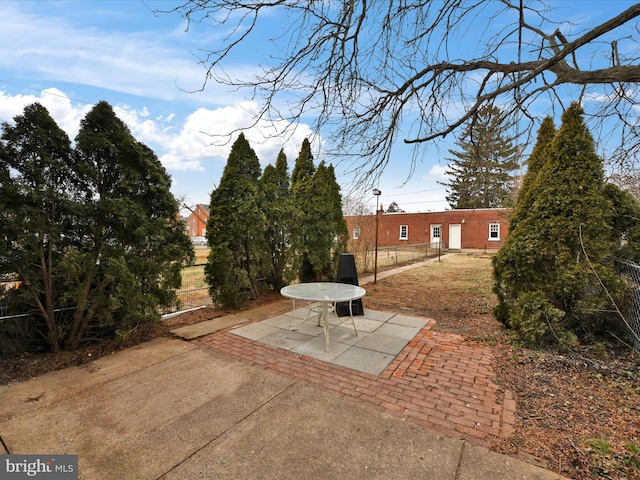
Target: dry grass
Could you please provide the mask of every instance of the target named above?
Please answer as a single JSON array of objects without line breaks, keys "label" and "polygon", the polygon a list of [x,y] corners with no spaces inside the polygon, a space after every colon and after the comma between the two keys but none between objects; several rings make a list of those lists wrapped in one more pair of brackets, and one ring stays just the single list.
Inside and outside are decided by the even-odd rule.
[{"label": "dry grass", "polygon": [[471,337],[486,336],[489,331],[500,336],[506,331],[492,316],[492,310],[496,302],[491,290],[492,281],[491,254],[471,253],[469,254],[451,254],[431,262],[426,266],[395,275],[378,281],[377,285],[367,285],[367,306],[373,309],[399,311],[435,319],[437,331],[461,334]]}]

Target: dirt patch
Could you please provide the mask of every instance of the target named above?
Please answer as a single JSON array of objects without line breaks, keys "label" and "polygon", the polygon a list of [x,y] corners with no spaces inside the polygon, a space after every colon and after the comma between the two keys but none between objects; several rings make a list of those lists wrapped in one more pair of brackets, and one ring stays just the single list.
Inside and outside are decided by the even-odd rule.
[{"label": "dirt patch", "polygon": [[437,331],[466,335],[471,338],[506,333],[505,328],[493,319],[492,310],[495,305],[495,299],[491,291],[491,272],[488,255],[472,254],[473,255],[457,254],[445,257],[440,261],[435,260],[425,267],[412,270],[380,280],[375,284],[364,285],[367,291],[366,306],[370,309],[403,312],[407,314],[434,318]]}]

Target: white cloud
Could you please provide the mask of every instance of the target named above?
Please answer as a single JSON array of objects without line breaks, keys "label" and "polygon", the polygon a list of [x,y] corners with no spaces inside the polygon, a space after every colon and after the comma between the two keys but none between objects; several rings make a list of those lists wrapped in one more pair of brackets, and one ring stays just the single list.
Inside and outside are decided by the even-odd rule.
[{"label": "white cloud", "polygon": [[0,91],[0,121],[9,121],[15,117],[22,114],[26,106],[35,103],[39,103],[46,108],[51,116],[56,122],[66,133],[73,140],[78,133],[80,121],[92,107],[91,105],[73,106],[69,97],[59,90],[55,88],[43,89],[40,96],[30,95],[8,95]]},{"label": "white cloud", "polygon": [[315,136],[307,125],[294,126],[283,120],[273,123],[263,120],[254,120],[258,110],[255,102],[239,102],[234,105],[215,109],[200,108],[188,116],[180,133],[163,146],[167,152],[160,157],[163,163],[168,169],[202,169],[201,162],[225,162],[238,135],[242,131],[264,166],[269,163],[274,163],[280,150],[284,149],[290,164],[294,162],[304,138],[308,138],[313,142]]},{"label": "white cloud", "polygon": [[441,179],[445,179],[447,178],[446,171],[448,167],[439,165],[438,166],[437,164],[432,166],[428,173],[427,178],[430,179],[434,178],[439,180]]},{"label": "white cloud", "polygon": [[39,100],[38,97],[31,95],[8,95],[0,91],[0,122],[9,121],[14,117],[22,113],[24,107]]},{"label": "white cloud", "polygon": [[[292,168],[304,138],[309,138],[313,143],[316,137],[307,125],[295,126],[283,120],[272,123],[262,120],[255,121],[258,105],[253,102],[241,102],[234,105],[215,109],[199,108],[189,115],[182,126],[172,123],[174,113],[153,117],[148,107],[137,109],[127,105],[112,105],[117,116],[126,123],[134,137],[154,150],[168,171],[202,171],[209,162],[224,164],[238,135],[242,131],[264,166],[275,161],[279,152],[283,147]],[[54,87],[42,91],[40,95],[10,95],[0,92],[0,121],[5,121],[23,113],[24,107],[35,102],[41,103],[59,125],[73,141],[78,132],[80,123],[93,106],[85,104],[74,104],[66,94]]]}]

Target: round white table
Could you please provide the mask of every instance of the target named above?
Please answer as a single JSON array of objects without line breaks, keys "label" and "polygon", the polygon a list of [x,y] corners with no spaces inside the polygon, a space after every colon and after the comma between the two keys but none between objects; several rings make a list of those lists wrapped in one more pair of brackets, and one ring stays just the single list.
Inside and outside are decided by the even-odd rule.
[{"label": "round white table", "polygon": [[329,304],[339,302],[349,302],[350,322],[353,325],[355,333],[357,334],[353,317],[352,306],[352,302],[365,296],[366,290],[358,286],[349,284],[324,282],[311,282],[291,285],[281,288],[281,294],[285,297],[293,299],[293,309],[295,310],[295,300],[316,302],[322,304],[322,310],[321,314],[323,330],[324,330],[326,351],[329,351],[329,324],[327,316]]}]

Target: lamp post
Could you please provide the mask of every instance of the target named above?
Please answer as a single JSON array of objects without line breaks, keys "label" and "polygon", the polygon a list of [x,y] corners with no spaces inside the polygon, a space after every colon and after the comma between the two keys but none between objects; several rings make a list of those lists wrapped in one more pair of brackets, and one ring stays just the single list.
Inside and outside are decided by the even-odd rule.
[{"label": "lamp post", "polygon": [[374,187],[373,193],[376,197],[376,219],[375,242],[375,246],[374,269],[374,284],[378,283],[377,282],[377,272],[378,250],[378,240],[379,208],[379,198],[382,192],[378,189]]}]

